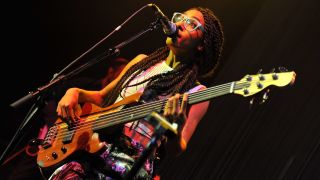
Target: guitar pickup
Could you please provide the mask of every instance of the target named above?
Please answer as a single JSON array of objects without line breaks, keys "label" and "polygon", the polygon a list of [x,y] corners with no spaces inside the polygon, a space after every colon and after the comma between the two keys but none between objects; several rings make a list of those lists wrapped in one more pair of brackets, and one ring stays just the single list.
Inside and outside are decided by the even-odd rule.
[{"label": "guitar pickup", "polygon": [[66,134],[66,135],[63,136],[62,142],[65,144],[67,144],[71,142],[74,136],[75,132],[75,130],[70,130],[72,131],[68,131]]}]

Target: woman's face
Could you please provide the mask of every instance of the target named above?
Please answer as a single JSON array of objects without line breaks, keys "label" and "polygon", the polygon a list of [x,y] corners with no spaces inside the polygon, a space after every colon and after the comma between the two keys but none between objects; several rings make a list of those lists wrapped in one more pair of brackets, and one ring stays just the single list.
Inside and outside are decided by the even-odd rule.
[{"label": "woman's face", "polygon": [[177,25],[178,30],[178,36],[174,38],[167,38],[166,43],[169,48],[177,55],[192,55],[197,51],[201,50],[202,48],[201,40],[202,42],[204,23],[204,19],[202,13],[197,10],[193,9],[185,12],[181,14],[176,14],[175,18],[173,18],[173,22]]}]

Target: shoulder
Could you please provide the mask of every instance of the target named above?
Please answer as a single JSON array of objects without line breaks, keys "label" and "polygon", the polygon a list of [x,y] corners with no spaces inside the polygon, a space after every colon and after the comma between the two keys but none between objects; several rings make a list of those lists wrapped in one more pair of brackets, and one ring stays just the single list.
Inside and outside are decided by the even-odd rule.
[{"label": "shoulder", "polygon": [[140,54],[138,55],[130,61],[128,63],[124,68],[118,77],[119,78],[121,78],[123,75],[128,69],[142,60],[148,56],[144,54]]},{"label": "shoulder", "polygon": [[201,84],[197,84],[197,85],[189,90],[188,93],[191,93],[203,90],[207,89],[207,87],[206,86]]},{"label": "shoulder", "polygon": [[123,68],[121,72],[114,81],[114,83],[117,83],[122,77],[132,66],[136,64],[148,56],[144,54],[140,54],[138,55],[126,64],[124,68]]},{"label": "shoulder", "polygon": [[203,90],[207,89],[207,87],[199,82],[200,81],[196,81],[196,86],[194,87],[200,89],[198,90]]},{"label": "shoulder", "polygon": [[145,58],[149,56],[146,55],[144,54],[140,54],[138,55],[129,62],[128,65],[132,65],[131,66],[139,62]]}]

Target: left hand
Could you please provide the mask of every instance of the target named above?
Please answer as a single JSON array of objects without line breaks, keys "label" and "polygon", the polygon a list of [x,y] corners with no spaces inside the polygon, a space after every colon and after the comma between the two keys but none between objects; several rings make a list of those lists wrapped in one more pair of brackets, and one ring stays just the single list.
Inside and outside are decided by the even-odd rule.
[{"label": "left hand", "polygon": [[172,123],[174,122],[178,124],[178,129],[179,134],[180,134],[185,122],[187,118],[187,113],[186,115],[187,108],[187,104],[188,94],[184,92],[182,100],[181,105],[179,105],[179,100],[181,96],[180,94],[176,94],[168,99],[164,109],[164,117],[166,118]]},{"label": "left hand", "polygon": [[164,117],[166,118],[172,123],[174,122],[178,124],[178,136],[175,136],[177,141],[170,141],[173,142],[177,142],[173,147],[174,151],[179,152],[179,153],[185,150],[187,145],[185,144],[187,144],[185,140],[182,136],[182,131],[184,127],[185,123],[187,119],[187,104],[188,94],[184,92],[182,100],[181,105],[179,105],[180,94],[177,94],[169,98],[165,106],[164,111]]}]

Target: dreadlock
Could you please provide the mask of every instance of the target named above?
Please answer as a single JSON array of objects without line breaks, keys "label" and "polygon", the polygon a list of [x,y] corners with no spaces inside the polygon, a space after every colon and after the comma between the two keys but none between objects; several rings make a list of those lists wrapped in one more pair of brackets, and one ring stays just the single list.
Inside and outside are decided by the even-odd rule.
[{"label": "dreadlock", "polygon": [[197,63],[200,68],[199,69],[199,76],[205,78],[212,76],[216,68],[218,67],[220,58],[221,56],[224,39],[224,35],[222,30],[222,26],[219,19],[218,19],[210,9],[202,7],[194,7],[196,8],[191,8],[201,12],[204,18],[205,23],[204,30],[203,44],[204,50],[199,56],[201,57]]},{"label": "dreadlock", "polygon": [[[201,76],[207,76],[212,73],[217,66],[222,49],[223,39],[223,35],[220,23],[211,10],[206,8],[196,7],[195,9],[201,12],[205,21],[203,42],[204,50],[199,54],[195,63],[186,64],[182,63],[178,64],[176,68],[171,71],[153,76],[141,82],[130,86],[135,86],[147,82],[144,92],[151,90],[155,91],[155,95],[165,95],[185,92],[196,85],[198,74]],[[129,87],[129,84],[137,75],[154,65],[166,59],[169,53],[169,49],[167,46],[158,49],[145,58],[129,68],[111,92],[106,95],[104,106],[108,106],[114,103],[114,102],[124,88]]]},{"label": "dreadlock", "polygon": [[[139,62],[128,69],[127,71],[119,81],[112,91],[108,93],[103,104],[104,106],[108,106],[114,103],[118,96],[121,92],[123,88],[125,88],[130,81],[137,75],[143,71],[147,69],[158,62],[159,62],[167,57],[169,51],[168,48],[166,48],[162,47],[157,50]],[[130,76],[132,77],[128,80],[127,80]]]},{"label": "dreadlock", "polygon": [[[178,65],[175,69],[166,73],[162,73],[151,77],[137,84],[131,85],[133,86],[144,83],[144,82],[149,81],[145,88],[145,93],[149,89],[156,90],[156,95],[163,95],[179,93],[185,92],[189,89],[195,84],[197,75],[197,70],[198,68],[194,65],[192,66],[184,64]],[[145,70],[159,62],[163,61],[168,56],[169,52],[169,47],[162,47],[157,50],[130,68],[128,70],[123,76],[112,91],[109,93],[105,99],[104,105],[107,106],[113,104],[116,99],[121,92],[123,88],[129,87],[129,83],[139,74]]]}]

